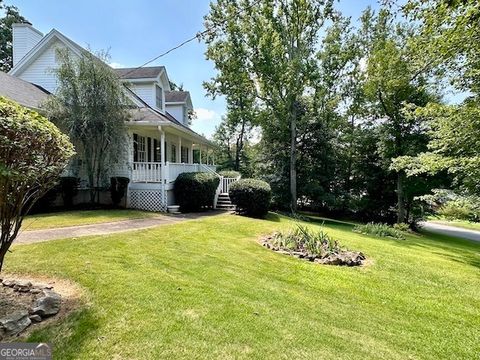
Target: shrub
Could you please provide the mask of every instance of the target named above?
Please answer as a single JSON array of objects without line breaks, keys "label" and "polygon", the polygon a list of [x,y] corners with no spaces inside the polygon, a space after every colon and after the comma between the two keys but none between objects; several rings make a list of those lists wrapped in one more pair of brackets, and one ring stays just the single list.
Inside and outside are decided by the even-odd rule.
[{"label": "shrub", "polygon": [[398,239],[404,239],[404,234],[399,230],[387,224],[377,223],[369,223],[362,225],[356,225],[353,231],[358,233],[380,237],[390,237]]},{"label": "shrub", "polygon": [[438,215],[442,216],[449,220],[459,220],[478,221],[480,215],[480,211],[474,204],[467,200],[463,199],[457,199],[445,203],[437,211]]},{"label": "shrub", "polygon": [[18,234],[22,223],[23,217],[28,212],[38,199],[54,186],[59,176],[67,165],[70,158],[74,153],[73,146],[65,135],[47,119],[36,112],[23,107],[16,103],[0,96],[0,219],[2,226],[0,233],[0,271],[2,267],[5,255]]},{"label": "shrub", "polygon": [[240,178],[241,176],[240,172],[231,170],[224,170],[217,173],[220,175],[227,178]]},{"label": "shrub", "polygon": [[123,177],[111,177],[111,184],[110,191],[112,202],[115,206],[118,206],[123,198],[125,197],[127,191],[129,180],[130,182],[129,178]]},{"label": "shrub", "polygon": [[78,193],[78,187],[80,179],[79,179],[75,177],[61,177],[60,180],[60,190],[62,195],[63,203],[66,208],[69,208],[73,206],[73,199]]},{"label": "shrub", "polygon": [[393,228],[399,231],[404,232],[410,232],[411,230],[409,224],[403,223],[395,223],[393,226]]},{"label": "shrub", "polygon": [[332,240],[328,235],[328,234],[321,229],[319,231],[315,232],[306,227],[297,224],[296,228],[284,233],[277,233],[273,236],[272,245],[284,249],[300,252],[311,255],[317,255],[321,257],[324,257],[334,253],[339,253],[341,249],[337,241]]},{"label": "shrub", "polygon": [[219,184],[219,179],[215,174],[203,172],[198,172],[196,173],[183,173],[178,176],[174,184],[174,191],[176,202],[180,205],[180,209],[182,212],[199,211],[207,207],[213,207],[216,190]]},{"label": "shrub", "polygon": [[239,213],[243,213],[250,216],[263,216],[268,213],[271,197],[271,189],[269,184],[263,181],[254,179],[240,179],[230,185],[229,194],[231,201],[236,206]]}]

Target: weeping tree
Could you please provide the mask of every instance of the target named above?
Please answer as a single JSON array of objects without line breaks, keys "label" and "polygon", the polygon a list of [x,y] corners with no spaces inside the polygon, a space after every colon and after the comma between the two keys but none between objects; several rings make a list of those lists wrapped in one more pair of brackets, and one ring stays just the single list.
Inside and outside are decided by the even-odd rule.
[{"label": "weeping tree", "polygon": [[81,57],[75,56],[67,50],[58,50],[60,65],[55,71],[58,81],[56,96],[51,98],[46,107],[49,118],[70,136],[77,149],[78,157],[82,161],[86,174],[90,190],[90,199],[92,203],[98,202],[99,190],[105,182],[107,175],[112,166],[116,166],[124,157],[126,149],[126,135],[125,122],[129,120],[128,103],[123,86],[111,68],[106,64],[109,58],[107,53],[101,52],[94,54],[85,51]]},{"label": "weeping tree", "polygon": [[58,177],[67,165],[69,158],[74,154],[73,147],[66,135],[62,134],[56,126],[44,117],[5,98],[0,97],[0,271],[1,271],[6,253],[17,236],[24,217],[39,198],[54,186]]}]

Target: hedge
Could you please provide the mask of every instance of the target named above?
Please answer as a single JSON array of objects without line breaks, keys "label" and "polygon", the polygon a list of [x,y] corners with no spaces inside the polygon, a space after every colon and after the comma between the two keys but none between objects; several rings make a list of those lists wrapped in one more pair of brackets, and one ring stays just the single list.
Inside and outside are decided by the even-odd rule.
[{"label": "hedge", "polygon": [[230,185],[229,194],[231,201],[237,208],[237,212],[245,214],[250,216],[261,217],[267,214],[269,209],[271,197],[271,189],[269,184],[261,180],[251,179],[240,179]]},{"label": "hedge", "polygon": [[203,209],[213,207],[215,194],[219,184],[219,178],[215,174],[203,172],[198,172],[194,173],[181,173],[174,182],[174,191],[176,202],[180,207],[180,211],[184,212],[199,211]]},{"label": "hedge", "polygon": [[241,176],[240,172],[232,170],[224,170],[217,173],[220,175],[227,178],[239,178]]}]

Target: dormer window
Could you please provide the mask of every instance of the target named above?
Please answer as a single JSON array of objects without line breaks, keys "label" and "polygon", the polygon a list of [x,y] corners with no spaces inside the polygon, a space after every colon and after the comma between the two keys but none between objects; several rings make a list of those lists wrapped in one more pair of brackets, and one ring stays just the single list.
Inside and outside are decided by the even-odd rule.
[{"label": "dormer window", "polygon": [[156,96],[156,107],[161,110],[163,110],[163,90],[160,86],[156,85],[155,84]]}]

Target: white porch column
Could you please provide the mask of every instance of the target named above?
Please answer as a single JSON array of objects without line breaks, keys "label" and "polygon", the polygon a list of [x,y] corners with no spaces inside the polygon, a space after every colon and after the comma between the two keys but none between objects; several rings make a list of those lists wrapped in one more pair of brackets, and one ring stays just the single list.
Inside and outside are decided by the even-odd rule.
[{"label": "white porch column", "polygon": [[177,152],[176,161],[177,163],[181,163],[182,162],[181,155],[182,139],[179,135],[178,137],[178,143]]},{"label": "white porch column", "polygon": [[202,164],[202,146],[203,145],[199,144],[199,163]]},{"label": "white porch column", "polygon": [[188,157],[189,163],[192,164],[194,163],[193,158],[193,141],[190,145],[190,149],[189,147],[188,151],[189,152]]},{"label": "white porch column", "polygon": [[160,133],[160,144],[161,160],[160,158],[161,166],[161,176],[162,184],[165,183],[165,179],[167,178],[165,163],[166,154],[165,153],[165,133],[162,129],[160,125],[158,128]]}]

